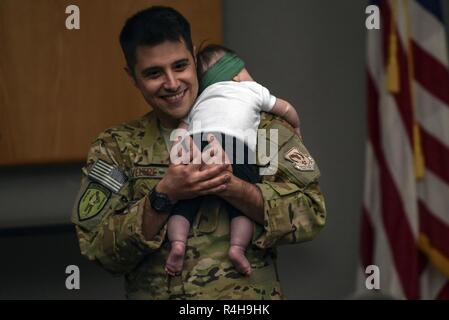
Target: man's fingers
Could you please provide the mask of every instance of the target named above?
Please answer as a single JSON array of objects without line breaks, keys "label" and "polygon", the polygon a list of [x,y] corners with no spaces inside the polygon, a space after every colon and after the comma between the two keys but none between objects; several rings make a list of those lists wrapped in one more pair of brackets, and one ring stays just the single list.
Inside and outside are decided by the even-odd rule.
[{"label": "man's fingers", "polygon": [[183,148],[178,148],[178,150],[177,154],[179,158],[181,158],[183,154],[182,149]]},{"label": "man's fingers", "polygon": [[201,156],[201,152],[198,148],[196,144],[190,135],[188,138],[190,140],[188,141],[190,148],[189,147],[190,153],[190,162],[196,166],[201,166],[201,161],[202,163]]},{"label": "man's fingers", "polygon": [[220,185],[220,186],[205,190],[201,191],[200,194],[201,195],[211,195],[219,193],[224,191],[225,190],[226,190],[227,185]]},{"label": "man's fingers", "polygon": [[201,192],[205,192],[210,189],[219,187],[225,185],[229,182],[231,178],[231,174],[230,173],[227,173],[220,175],[217,177],[202,182],[198,184],[196,189],[201,193]]},{"label": "man's fingers", "polygon": [[215,159],[216,150],[214,149],[215,148],[209,147],[203,151],[202,156],[203,163],[208,164],[206,165],[217,164],[222,164],[222,161],[221,163],[217,160],[219,159]]},{"label": "man's fingers", "polygon": [[214,135],[209,133],[207,136],[207,140],[209,143],[213,141],[214,141],[215,136]]},{"label": "man's fingers", "polygon": [[226,153],[221,144],[213,135],[209,135],[208,138],[209,143],[208,147],[207,152],[203,152],[203,162],[207,163],[208,164],[225,164],[223,163],[229,164],[231,163]]},{"label": "man's fingers", "polygon": [[195,179],[197,182],[206,181],[215,177],[219,175],[223,172],[228,168],[228,165],[227,165],[221,164],[223,165],[212,165],[205,167],[202,171],[198,171],[197,174],[196,179]]}]

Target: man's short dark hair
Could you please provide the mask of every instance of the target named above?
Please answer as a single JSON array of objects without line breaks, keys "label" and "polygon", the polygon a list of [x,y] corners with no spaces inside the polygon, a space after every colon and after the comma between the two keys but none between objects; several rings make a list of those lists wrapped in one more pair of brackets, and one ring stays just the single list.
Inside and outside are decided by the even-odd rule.
[{"label": "man's short dark hair", "polygon": [[162,43],[166,41],[179,41],[183,40],[187,48],[193,56],[193,46],[191,36],[191,31],[189,22],[179,12],[172,8],[161,6],[153,6],[137,13],[127,20],[120,34],[120,43],[129,69],[134,76],[134,67],[136,63],[136,50],[138,46],[154,46]]}]

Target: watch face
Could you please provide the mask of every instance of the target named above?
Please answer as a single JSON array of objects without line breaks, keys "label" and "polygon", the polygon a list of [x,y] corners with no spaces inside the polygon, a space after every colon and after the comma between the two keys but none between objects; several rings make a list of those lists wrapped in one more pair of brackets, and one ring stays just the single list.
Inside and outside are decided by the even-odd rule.
[{"label": "watch face", "polygon": [[159,212],[167,212],[171,210],[171,203],[167,195],[166,195],[162,193],[158,193],[153,191],[150,196],[151,206],[153,209]]},{"label": "watch face", "polygon": [[154,201],[153,205],[156,210],[162,210],[164,207],[165,201],[162,199],[158,197],[154,200]]}]

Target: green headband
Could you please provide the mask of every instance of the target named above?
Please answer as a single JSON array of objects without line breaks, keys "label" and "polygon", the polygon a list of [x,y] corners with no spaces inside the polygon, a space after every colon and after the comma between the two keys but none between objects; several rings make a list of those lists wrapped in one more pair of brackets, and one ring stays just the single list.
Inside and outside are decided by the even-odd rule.
[{"label": "green headband", "polygon": [[205,72],[201,80],[200,89],[201,93],[204,89],[213,84],[222,81],[231,81],[245,66],[244,62],[236,54],[226,52],[224,56],[220,59],[209,69]]}]

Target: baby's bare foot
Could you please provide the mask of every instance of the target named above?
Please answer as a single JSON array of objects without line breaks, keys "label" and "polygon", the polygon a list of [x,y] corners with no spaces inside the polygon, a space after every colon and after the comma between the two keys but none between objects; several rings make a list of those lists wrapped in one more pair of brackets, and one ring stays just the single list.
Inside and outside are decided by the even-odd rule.
[{"label": "baby's bare foot", "polygon": [[233,264],[237,270],[239,272],[247,276],[248,276],[252,273],[252,269],[250,264],[245,255],[245,250],[242,246],[231,245],[228,254],[228,256],[230,260]]},{"label": "baby's bare foot", "polygon": [[165,271],[171,276],[176,276],[180,274],[182,270],[183,266],[185,250],[185,243],[181,241],[175,241],[171,242],[171,249],[167,258],[165,267]]}]

